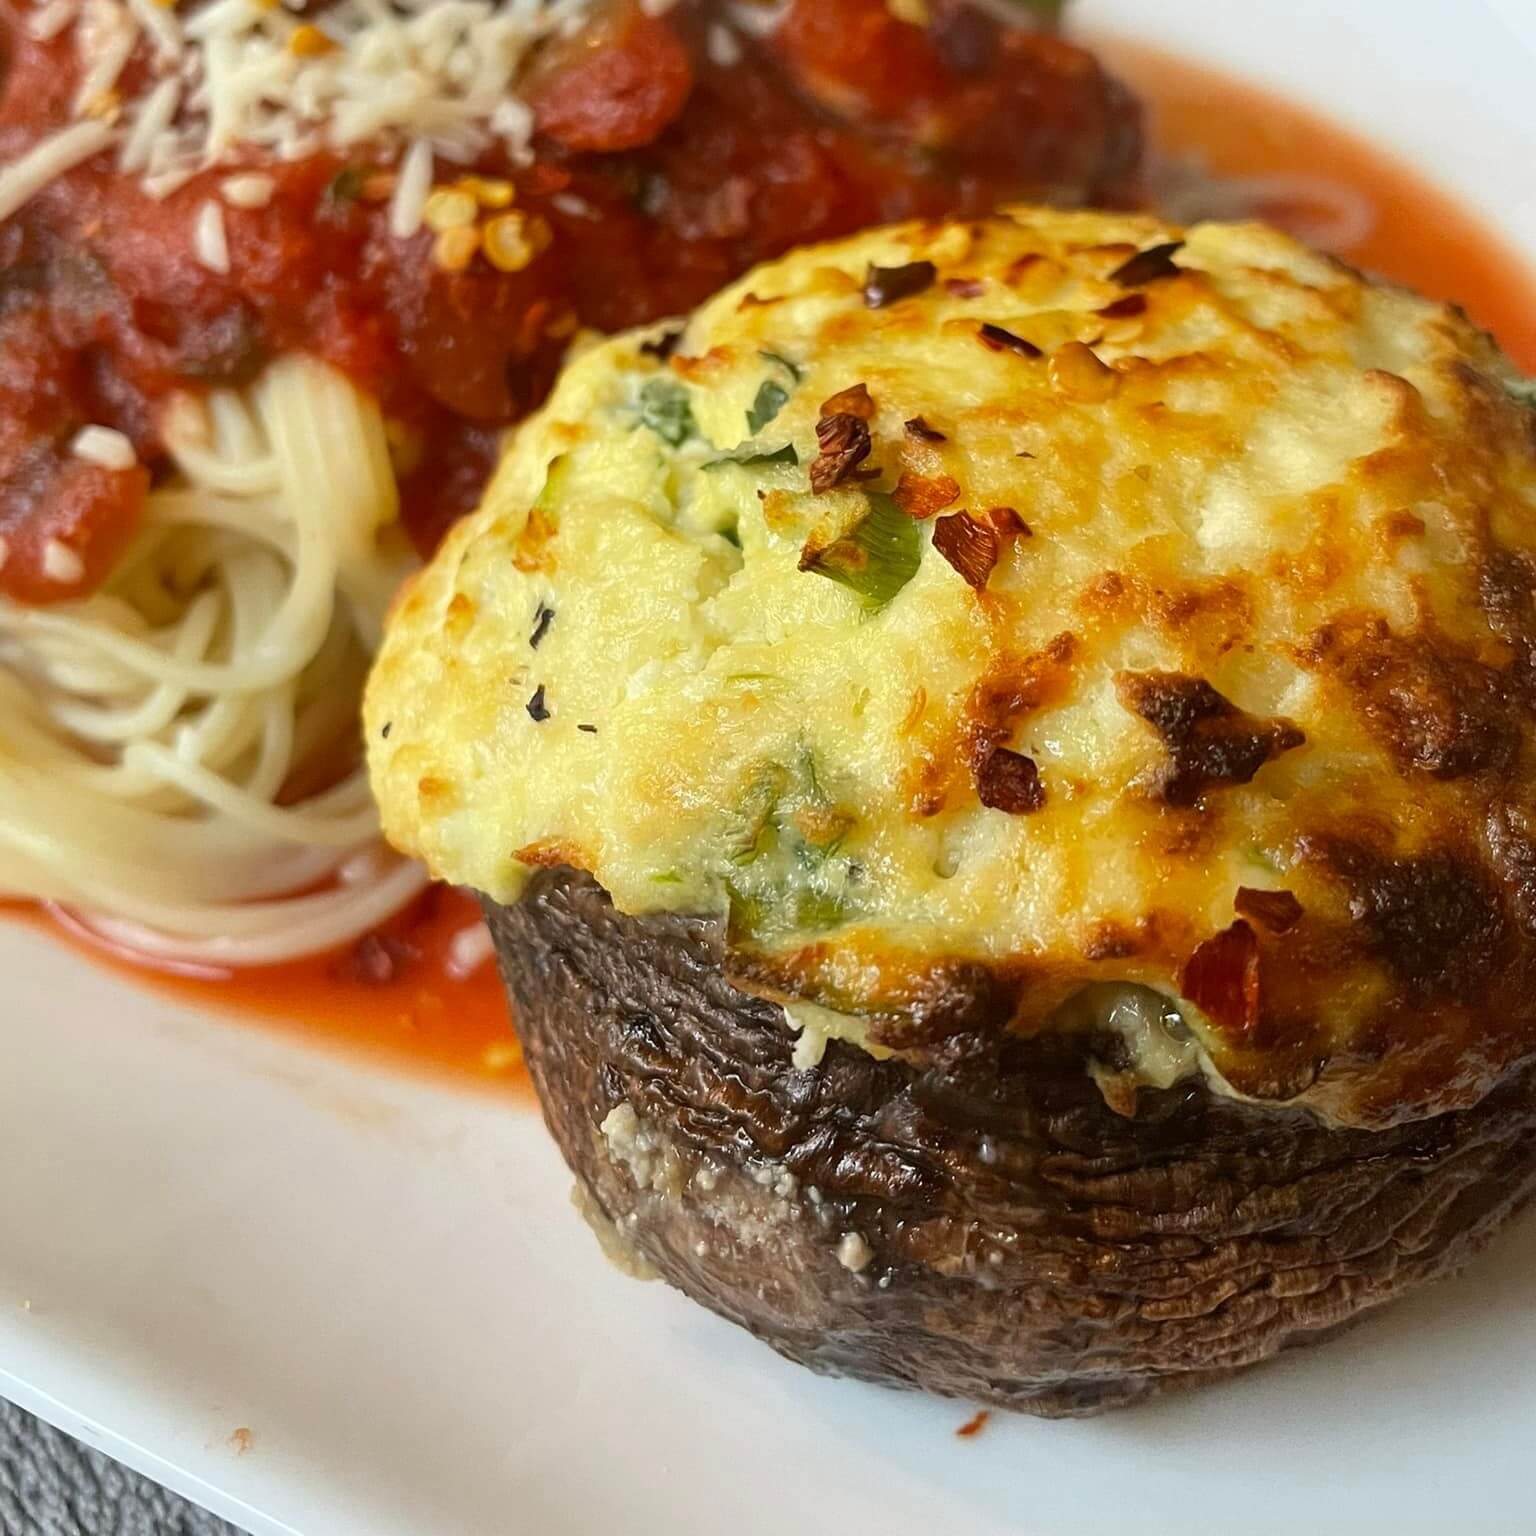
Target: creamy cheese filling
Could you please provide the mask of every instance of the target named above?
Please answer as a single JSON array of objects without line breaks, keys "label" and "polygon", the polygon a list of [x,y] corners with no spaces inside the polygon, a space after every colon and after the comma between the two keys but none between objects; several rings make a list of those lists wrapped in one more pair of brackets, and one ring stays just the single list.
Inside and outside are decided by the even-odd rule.
[{"label": "creamy cheese filling", "polygon": [[[1175,1001],[1149,986],[1114,982],[1089,985],[1072,996],[1047,1022],[1048,1030],[1116,1037],[1120,1046],[1113,1061],[1095,1056],[1088,1069],[1110,1105],[1115,1108],[1133,1097],[1137,1087],[1165,1089],[1184,1079],[1204,1074],[1215,1091],[1228,1091]],[[796,1034],[792,1065],[806,1071],[821,1065],[829,1041],[841,1039],[882,1060],[896,1054],[869,1039],[869,1019],[807,1002],[795,1002],[782,1005],[787,1021]]]}]

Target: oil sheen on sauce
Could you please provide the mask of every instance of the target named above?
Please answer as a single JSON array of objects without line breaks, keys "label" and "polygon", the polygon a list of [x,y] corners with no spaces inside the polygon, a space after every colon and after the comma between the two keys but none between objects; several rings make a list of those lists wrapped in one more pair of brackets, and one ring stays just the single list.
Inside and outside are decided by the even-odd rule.
[{"label": "oil sheen on sauce", "polygon": [[[1242,183],[1231,195],[1248,203],[1229,211],[1263,218],[1313,237],[1330,222],[1346,236],[1331,248],[1354,264],[1438,298],[1459,302],[1528,371],[1536,372],[1536,285],[1525,262],[1454,199],[1419,177],[1411,167],[1312,113],[1249,85],[1139,47],[1112,43],[1103,54],[1146,102],[1154,162],[1153,189],[1221,199],[1223,178]],[[487,959],[466,976],[451,971],[456,939],[477,920],[476,904],[461,893],[435,887],[358,948],[298,962],[231,974],[162,974],[111,953],[66,919],[33,913],[28,919],[62,932],[93,958],[184,1001],[267,1024],[322,1045],[365,1053],[386,1063],[505,1093],[521,1093],[526,1080],[494,962]],[[1208,184],[1206,193],[1188,191],[1197,167]]]}]

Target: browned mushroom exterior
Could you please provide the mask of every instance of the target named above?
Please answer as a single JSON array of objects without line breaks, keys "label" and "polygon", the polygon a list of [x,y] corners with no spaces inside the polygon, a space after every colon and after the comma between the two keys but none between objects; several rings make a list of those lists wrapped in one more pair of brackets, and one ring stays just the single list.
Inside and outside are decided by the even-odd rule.
[{"label": "browned mushroom exterior", "polygon": [[816,1070],[796,1070],[783,1011],[731,985],[720,924],[678,916],[624,917],[588,876],[561,868],[538,873],[516,903],[485,905],[544,1115],[608,1244],[794,1360],[815,1369],[1052,1416],[1084,1415],[1199,1382],[1329,1335],[1383,1303],[1465,1264],[1530,1195],[1536,1176],[1536,1073],[1517,1070],[1472,1108],[1377,1131],[1331,1129],[1306,1110],[1248,1106],[1213,1094],[1199,1081],[1139,1093],[1133,1118],[1111,1111],[1087,1070],[1094,1041],[1020,1040],[957,1009],[954,1033],[901,1062],[834,1041]]},{"label": "browned mushroom exterior", "polygon": [[1142,217],[1016,209],[989,219],[902,225],[798,252],[751,274],[692,316],[667,359],[633,335],[583,351],[510,448],[486,499],[400,600],[368,689],[370,774],[393,842],[487,899],[545,1111],[593,1201],[645,1259],[688,1291],[810,1363],[1051,1412],[1085,1411],[1263,1357],[1459,1263],[1527,1192],[1529,1079],[1536,1056],[1536,428],[1526,385],[1464,315],[1362,277],[1259,225],[1176,228]]}]

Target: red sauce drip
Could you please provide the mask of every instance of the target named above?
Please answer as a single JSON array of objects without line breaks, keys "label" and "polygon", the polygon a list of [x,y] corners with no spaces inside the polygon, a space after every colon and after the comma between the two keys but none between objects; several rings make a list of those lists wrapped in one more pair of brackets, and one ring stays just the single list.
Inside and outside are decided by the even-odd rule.
[{"label": "red sauce drip", "polygon": [[479,907],[471,897],[445,886],[435,886],[363,941],[332,953],[280,965],[230,971],[213,968],[148,969],[143,962],[101,940],[66,912],[21,904],[0,904],[0,912],[67,941],[85,956],[132,981],[189,1004],[230,1013],[325,1046],[363,1054],[389,1065],[444,1076],[497,1091],[519,1091],[526,1083],[503,989],[493,959],[461,979],[449,974],[450,953],[456,936],[479,921]]},{"label": "red sauce drip", "polygon": [[[790,97],[762,68],[749,65],[738,74],[701,69],[688,111],[667,130],[653,158],[570,156],[559,166],[560,183],[599,210],[602,223],[550,213],[558,231],[566,301],[597,323],[613,326],[687,307],[761,253],[912,207],[984,206],[997,184],[963,178],[943,189],[888,168],[850,193],[848,169],[803,114],[787,124]],[[1154,146],[1162,152],[1200,152],[1212,171],[1232,177],[1290,171],[1329,178],[1369,199],[1376,218],[1369,237],[1337,254],[1429,294],[1463,303],[1527,369],[1536,370],[1536,286],[1524,262],[1468,211],[1404,164],[1325,120],[1253,87],[1146,50],[1115,44],[1101,50],[1149,104]],[[243,1013],[317,1040],[482,1084],[513,1085],[519,1078],[505,1003],[493,965],[457,982],[444,969],[450,941],[475,917],[474,904],[460,894],[437,888],[379,931],[378,944],[319,959],[213,978],[151,974],[73,932],[92,955],[185,1000]],[[309,336],[400,404],[401,391],[415,388],[417,408],[453,428],[430,475],[455,465],[457,487],[442,502],[418,491],[413,514],[430,537],[446,516],[475,499],[494,433],[451,415],[431,390],[452,396],[452,352],[411,359],[413,385],[390,384],[394,340],[385,334],[402,312],[373,313],[371,297],[326,266],[336,248],[310,245],[283,208],[312,209],[321,169],[290,167],[268,231],[238,232],[260,252],[274,306],[302,303]],[[446,331],[474,350],[473,288],[448,283],[430,300]],[[736,175],[764,199],[763,226],[709,227],[734,205],[731,197],[711,198]],[[144,252],[146,263],[169,262],[183,284],[183,232],[164,204],[139,214],[173,253]],[[9,380],[0,381],[0,466],[12,411],[32,409],[32,393],[5,393]],[[378,216],[363,206],[342,216],[365,227],[349,236],[365,248]],[[670,213],[664,230],[644,208],[659,193],[663,174]],[[869,144],[851,139],[841,146],[869,166]],[[766,180],[760,149],[775,143],[774,175]],[[892,102],[921,100],[912,76]],[[1282,224],[1299,210],[1271,207],[1267,215]],[[465,377],[491,374],[466,363]],[[189,203],[171,199],[185,220]]]}]

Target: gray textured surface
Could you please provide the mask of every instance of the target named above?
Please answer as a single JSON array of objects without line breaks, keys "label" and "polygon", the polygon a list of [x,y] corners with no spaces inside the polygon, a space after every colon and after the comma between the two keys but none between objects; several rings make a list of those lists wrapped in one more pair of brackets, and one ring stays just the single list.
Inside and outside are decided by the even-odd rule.
[{"label": "gray textured surface", "polygon": [[7,1536],[242,1536],[232,1526],[52,1428],[0,1398],[0,1531]]}]

